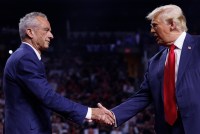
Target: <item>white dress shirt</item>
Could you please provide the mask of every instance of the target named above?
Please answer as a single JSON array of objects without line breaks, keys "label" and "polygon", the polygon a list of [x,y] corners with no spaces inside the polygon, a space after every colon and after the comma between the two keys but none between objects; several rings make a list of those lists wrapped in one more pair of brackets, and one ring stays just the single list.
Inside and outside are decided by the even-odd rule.
[{"label": "white dress shirt", "polygon": [[[178,70],[180,59],[182,49],[184,40],[185,40],[186,34],[186,32],[183,32],[177,39],[174,43],[174,45],[177,47],[174,49],[175,55],[175,84],[177,79]],[[168,55],[167,55],[166,60],[167,62],[167,59]],[[169,52],[169,49],[168,50]]]}]

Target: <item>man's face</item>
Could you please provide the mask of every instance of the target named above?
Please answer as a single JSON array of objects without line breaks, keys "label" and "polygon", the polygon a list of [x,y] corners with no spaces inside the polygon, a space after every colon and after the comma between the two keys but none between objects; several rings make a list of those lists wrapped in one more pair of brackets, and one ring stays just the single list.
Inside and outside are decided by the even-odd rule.
[{"label": "man's face", "polygon": [[156,16],[153,20],[152,18],[151,25],[151,32],[156,39],[156,42],[159,44],[167,44],[171,41],[170,36],[170,30],[171,32],[170,28],[170,24],[168,24],[161,19],[160,19],[158,15],[157,18]]},{"label": "man's face", "polygon": [[35,27],[33,31],[35,31],[32,33],[34,33],[33,35],[32,42],[34,45],[39,51],[44,50],[48,48],[49,48],[50,40],[53,39],[53,33],[52,35],[51,30],[50,23],[46,19],[41,17],[37,17],[37,19],[39,23],[40,24],[36,27]]}]

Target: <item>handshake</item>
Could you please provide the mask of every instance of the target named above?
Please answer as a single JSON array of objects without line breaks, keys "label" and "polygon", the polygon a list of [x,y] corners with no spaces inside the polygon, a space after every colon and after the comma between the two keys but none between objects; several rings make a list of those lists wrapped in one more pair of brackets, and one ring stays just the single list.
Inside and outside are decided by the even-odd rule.
[{"label": "handshake", "polygon": [[115,125],[115,117],[113,113],[109,110],[107,109],[99,103],[97,104],[98,106],[98,108],[92,108],[92,113],[91,120],[95,121],[99,123],[112,126]]}]

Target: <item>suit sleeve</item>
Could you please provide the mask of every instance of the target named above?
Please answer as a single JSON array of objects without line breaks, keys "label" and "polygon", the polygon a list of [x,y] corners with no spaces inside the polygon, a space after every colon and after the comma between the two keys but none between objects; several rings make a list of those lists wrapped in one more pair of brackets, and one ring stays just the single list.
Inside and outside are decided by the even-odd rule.
[{"label": "suit sleeve", "polygon": [[139,112],[143,110],[151,103],[152,99],[151,100],[151,95],[148,82],[148,71],[145,73],[144,80],[141,85],[139,90],[133,95],[124,102],[110,110],[115,114],[117,126],[119,126],[123,124],[123,123],[127,121]]},{"label": "suit sleeve", "polygon": [[16,75],[18,82],[22,88],[26,92],[31,95],[37,99],[34,101],[39,101],[41,104],[50,109],[56,112],[57,112],[63,116],[68,118],[79,124],[82,124],[87,112],[87,107],[78,103],[72,101],[62,96],[55,92],[49,84],[46,78],[44,66],[39,60],[35,60],[31,58],[27,55],[28,56],[23,56],[18,62],[16,69]]}]

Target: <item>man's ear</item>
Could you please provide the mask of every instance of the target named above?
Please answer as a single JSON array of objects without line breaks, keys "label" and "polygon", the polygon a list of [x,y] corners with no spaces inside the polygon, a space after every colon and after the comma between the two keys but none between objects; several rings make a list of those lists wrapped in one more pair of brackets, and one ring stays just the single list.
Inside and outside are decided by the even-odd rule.
[{"label": "man's ear", "polygon": [[31,38],[33,38],[34,32],[31,28],[27,29],[26,30],[27,35]]},{"label": "man's ear", "polygon": [[169,22],[170,26],[170,30],[172,31],[176,29],[176,23],[173,21],[171,21]]}]

